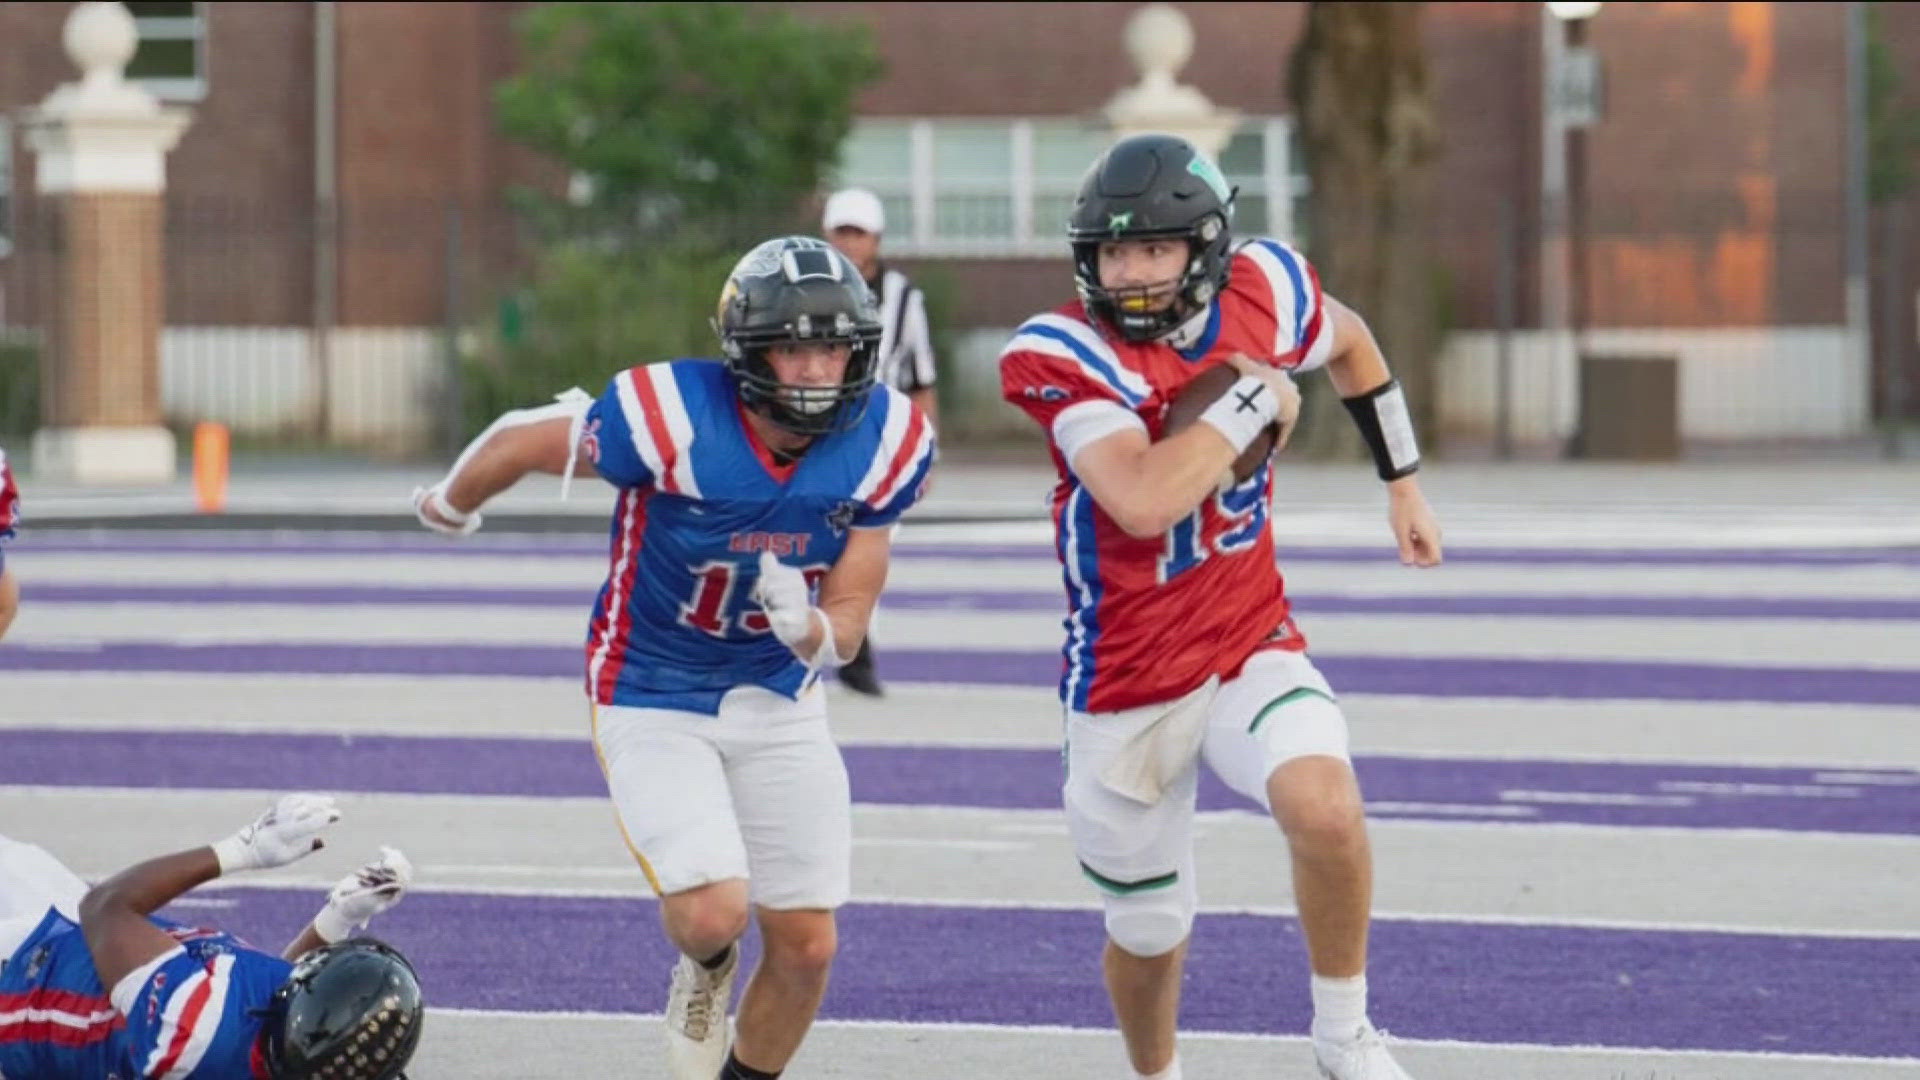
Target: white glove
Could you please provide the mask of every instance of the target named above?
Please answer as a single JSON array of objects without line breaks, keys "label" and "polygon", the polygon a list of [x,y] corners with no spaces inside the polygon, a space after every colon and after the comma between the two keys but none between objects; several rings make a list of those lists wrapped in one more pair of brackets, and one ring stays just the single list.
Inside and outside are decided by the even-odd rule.
[{"label": "white glove", "polygon": [[815,627],[815,610],[811,601],[811,593],[803,572],[779,562],[773,553],[762,551],[759,561],[759,575],[752,591],[752,599],[761,605],[777,638],[798,654],[800,644]]},{"label": "white glove", "polygon": [[428,528],[443,535],[463,537],[471,534],[481,526],[483,516],[477,511],[463,513],[452,507],[444,498],[445,481],[430,488],[415,488],[412,501],[418,520]]},{"label": "white glove", "polygon": [[413,870],[410,863],[398,849],[382,845],[379,856],[337,882],[330,891],[327,902],[313,920],[313,926],[322,939],[330,943],[342,940],[397,904],[411,885]]},{"label": "white glove", "polygon": [[318,833],[342,816],[332,796],[298,793],[284,796],[251,825],[212,845],[223,875],[242,870],[269,869],[287,865],[325,846]]}]

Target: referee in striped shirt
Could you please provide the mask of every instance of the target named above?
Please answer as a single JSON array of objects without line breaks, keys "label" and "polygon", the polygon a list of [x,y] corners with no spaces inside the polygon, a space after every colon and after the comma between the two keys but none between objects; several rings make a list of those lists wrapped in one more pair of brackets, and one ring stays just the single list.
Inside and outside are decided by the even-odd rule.
[{"label": "referee in striped shirt", "polygon": [[[881,201],[871,190],[849,187],[834,193],[826,202],[821,227],[828,240],[859,268],[878,301],[882,326],[877,379],[907,394],[931,421],[937,421],[935,360],[923,294],[900,270],[886,266],[878,256],[886,219]],[[870,633],[854,659],[839,670],[838,678],[848,689],[878,697],[882,689],[875,674]]]}]

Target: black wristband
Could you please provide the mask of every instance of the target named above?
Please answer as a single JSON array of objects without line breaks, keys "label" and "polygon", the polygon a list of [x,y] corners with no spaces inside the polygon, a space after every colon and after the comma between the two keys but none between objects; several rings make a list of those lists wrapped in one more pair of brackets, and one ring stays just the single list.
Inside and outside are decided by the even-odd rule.
[{"label": "black wristband", "polygon": [[1420,458],[1404,396],[1396,380],[1390,380],[1377,388],[1353,397],[1342,398],[1342,403],[1349,413],[1372,454],[1378,476],[1384,481],[1392,481],[1412,474],[1419,469]]}]

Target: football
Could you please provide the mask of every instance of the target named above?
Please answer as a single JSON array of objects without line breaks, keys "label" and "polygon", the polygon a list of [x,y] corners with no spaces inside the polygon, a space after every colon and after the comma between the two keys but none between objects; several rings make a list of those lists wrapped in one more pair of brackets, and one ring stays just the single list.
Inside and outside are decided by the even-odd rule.
[{"label": "football", "polygon": [[[1168,405],[1165,413],[1161,438],[1167,438],[1195,422],[1197,418],[1238,380],[1240,374],[1227,363],[1219,363],[1202,371],[1185,385]],[[1241,454],[1234,462],[1232,472],[1234,482],[1241,482],[1253,476],[1272,451],[1279,433],[1278,423],[1268,426]]]}]

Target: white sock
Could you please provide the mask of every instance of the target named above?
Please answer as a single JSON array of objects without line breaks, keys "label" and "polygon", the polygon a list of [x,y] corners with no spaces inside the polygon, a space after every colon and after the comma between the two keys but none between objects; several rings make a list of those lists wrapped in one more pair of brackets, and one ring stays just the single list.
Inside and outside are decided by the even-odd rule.
[{"label": "white sock", "polygon": [[1312,1036],[1316,1041],[1352,1042],[1367,1016],[1367,982],[1364,974],[1350,978],[1330,978],[1314,974],[1310,982],[1314,1014],[1311,1029]]},{"label": "white sock", "polygon": [[1180,1061],[1177,1054],[1166,1068],[1154,1074],[1135,1073],[1136,1080],[1182,1080]]}]

